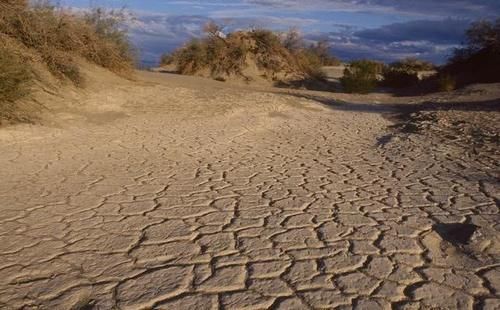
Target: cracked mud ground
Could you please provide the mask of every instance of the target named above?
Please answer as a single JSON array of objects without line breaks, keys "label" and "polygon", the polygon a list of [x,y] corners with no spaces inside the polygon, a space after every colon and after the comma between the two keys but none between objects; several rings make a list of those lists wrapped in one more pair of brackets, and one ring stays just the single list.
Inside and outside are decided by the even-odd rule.
[{"label": "cracked mud ground", "polygon": [[[232,89],[216,82],[184,87],[181,76],[164,83],[156,76],[141,85],[123,83],[88,95],[84,105],[94,112],[58,112],[65,126],[18,126],[0,130],[0,309],[422,309],[499,309],[500,280],[498,194],[498,151],[470,156],[430,139],[400,141],[380,147],[376,144],[391,123],[375,110],[337,109],[297,97],[240,88]],[[433,227],[450,223],[468,223],[479,227],[467,244],[459,245],[445,240]]]}]

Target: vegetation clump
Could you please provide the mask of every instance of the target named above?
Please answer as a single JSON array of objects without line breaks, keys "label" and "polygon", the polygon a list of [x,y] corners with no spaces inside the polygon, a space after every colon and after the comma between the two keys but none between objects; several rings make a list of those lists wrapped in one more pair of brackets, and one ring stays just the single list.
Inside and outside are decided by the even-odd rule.
[{"label": "vegetation clump", "polygon": [[267,79],[276,81],[283,78],[300,76],[309,79],[325,79],[321,69],[325,64],[334,62],[335,58],[329,55],[327,45],[323,42],[310,46],[306,45],[297,31],[291,31],[282,36],[266,29],[254,29],[247,31],[240,31],[224,34],[221,27],[213,23],[209,23],[205,27],[206,37],[199,39],[194,39],[172,53],[163,55],[161,61],[162,65],[175,65],[180,74],[208,76],[220,80],[225,80],[229,77],[240,77],[247,81],[253,79],[257,75]]},{"label": "vegetation clump", "polygon": [[438,91],[445,92],[450,92],[456,89],[457,85],[456,79],[450,75],[445,73],[443,75],[443,73],[439,75],[438,74],[437,79]]},{"label": "vegetation clump", "polygon": [[472,24],[466,33],[467,40],[466,46],[455,50],[454,54],[440,71],[440,77],[448,76],[453,78],[456,82],[458,87],[473,83],[485,83],[500,82],[500,18],[495,21],[480,21]]},{"label": "vegetation clump", "polygon": [[11,118],[12,111],[14,107],[14,102],[27,94],[29,90],[29,85],[32,79],[32,74],[28,65],[20,57],[4,46],[0,46],[0,119],[6,119]]},{"label": "vegetation clump", "polygon": [[432,63],[414,58],[406,58],[406,59],[392,63],[384,68],[383,73],[383,80],[382,84],[387,87],[396,88],[406,88],[417,87],[420,81],[419,74],[421,72],[430,71],[434,71],[435,67]]},{"label": "vegetation clump", "polygon": [[119,27],[120,13],[106,12],[100,9],[96,9],[83,15],[76,15],[49,5],[30,6],[22,1],[10,1],[3,5],[0,15],[0,34],[12,39],[37,53],[54,75],[61,77],[66,77],[76,83],[81,80],[75,58],[80,57],[118,73],[129,73],[134,66],[134,58],[131,47],[124,32]]},{"label": "vegetation clump", "polygon": [[370,60],[358,60],[352,62],[346,67],[344,71],[344,76],[340,80],[343,88],[345,92],[352,93],[358,93],[365,94],[373,91],[378,85],[379,77],[383,73],[384,66],[382,63]]},{"label": "vegetation clump", "polygon": [[[79,59],[83,59],[96,64],[117,73],[128,76],[132,72],[135,62],[135,58],[133,50],[124,31],[119,27],[125,16],[122,12],[112,12],[96,9],[84,14],[77,14],[46,4],[40,4],[30,5],[28,1],[20,0],[5,0],[0,3],[0,70],[2,78],[0,89],[0,97],[1,111],[7,105],[7,101],[12,102],[28,92],[25,82],[35,75],[27,73],[35,71],[36,64],[43,64],[56,77],[60,79],[67,79],[79,86],[83,80],[80,70]],[[18,55],[24,55],[22,61]],[[13,93],[18,94],[15,99]]]}]

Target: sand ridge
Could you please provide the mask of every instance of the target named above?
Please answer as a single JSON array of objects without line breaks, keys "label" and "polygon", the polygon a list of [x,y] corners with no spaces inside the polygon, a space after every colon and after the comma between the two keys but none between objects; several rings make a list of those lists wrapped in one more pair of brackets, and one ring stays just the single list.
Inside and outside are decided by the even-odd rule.
[{"label": "sand ridge", "polygon": [[[418,136],[381,146],[376,144],[391,123],[374,103],[372,110],[345,103],[341,108],[328,107],[307,98],[238,87],[193,78],[144,74],[140,84],[121,84],[88,95],[86,103],[71,110],[54,109],[55,117],[67,116],[58,126],[20,126],[0,129],[0,181],[0,307],[7,309],[85,309],[91,306],[98,309],[464,309],[499,307],[500,271],[498,229],[498,153],[470,158],[443,145]],[[467,223],[478,227],[464,246],[445,239],[447,223]],[[184,80],[197,81],[186,86]]]}]

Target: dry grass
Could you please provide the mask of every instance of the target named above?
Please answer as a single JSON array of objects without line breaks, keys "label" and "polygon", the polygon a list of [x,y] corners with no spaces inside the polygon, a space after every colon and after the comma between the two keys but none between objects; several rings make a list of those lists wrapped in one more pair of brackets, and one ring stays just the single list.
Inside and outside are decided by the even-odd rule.
[{"label": "dry grass", "polygon": [[167,55],[162,58],[162,65],[175,64],[180,73],[190,75],[205,73],[216,79],[224,79],[230,76],[239,76],[245,78],[244,71],[250,63],[254,63],[260,71],[261,75],[269,79],[276,80],[278,75],[301,75],[305,78],[323,79],[324,75],[321,70],[324,55],[319,55],[319,51],[324,52],[324,49],[308,48],[299,42],[297,36],[282,38],[277,34],[265,29],[254,29],[250,31],[240,31],[231,33],[226,36],[220,36],[220,27],[211,26],[204,39],[193,40],[177,50],[171,55]]},{"label": "dry grass", "polygon": [[446,74],[443,74],[438,77],[437,83],[438,81],[438,91],[446,92],[450,92],[456,89],[457,86],[456,79],[450,75]]},{"label": "dry grass", "polygon": [[81,57],[117,73],[124,74],[130,72],[135,61],[125,34],[118,27],[118,17],[112,14],[108,16],[103,10],[96,10],[83,16],[70,13],[47,5],[29,7],[21,1],[11,1],[3,4],[0,13],[0,32],[18,41],[27,48],[36,50],[53,74],[60,77],[64,76],[77,83],[81,80],[74,57]]},{"label": "dry grass", "polygon": [[[1,0],[0,5],[0,18],[1,58],[0,67],[2,79],[0,89],[0,114],[5,111],[7,106],[12,107],[14,101],[27,93],[26,82],[29,78],[27,72],[34,71],[35,63],[42,63],[56,77],[62,80],[68,80],[77,85],[81,85],[83,81],[79,66],[79,59],[84,59],[124,76],[128,76],[132,73],[135,62],[134,54],[126,35],[119,27],[123,15],[118,12],[106,12],[98,9],[83,15],[79,15],[47,5],[29,5],[28,1],[18,0]],[[33,55],[21,60],[15,56],[20,54]],[[16,44],[3,44],[8,41]]]},{"label": "dry grass", "polygon": [[29,85],[32,79],[30,68],[20,57],[4,46],[0,46],[0,119],[4,119],[11,118],[14,107],[14,102],[23,97],[29,93]]}]

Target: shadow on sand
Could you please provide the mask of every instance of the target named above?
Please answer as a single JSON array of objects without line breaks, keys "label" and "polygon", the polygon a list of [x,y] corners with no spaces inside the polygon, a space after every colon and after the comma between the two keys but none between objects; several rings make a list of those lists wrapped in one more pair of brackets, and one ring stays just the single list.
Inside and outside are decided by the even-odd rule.
[{"label": "shadow on sand", "polygon": [[472,111],[495,112],[500,112],[500,98],[498,99],[483,101],[459,102],[442,102],[428,101],[420,103],[391,103],[387,104],[365,103],[351,103],[337,100],[315,95],[307,94],[287,93],[287,95],[293,96],[318,102],[330,108],[335,110],[368,113],[378,113],[382,114],[389,119],[395,121],[405,119],[409,114],[422,111],[445,111],[449,110],[462,111]]},{"label": "shadow on sand", "polygon": [[341,89],[340,83],[327,80],[311,79],[299,79],[301,80],[283,81],[278,81],[274,83],[274,87],[280,88],[295,89],[318,91],[336,92]]}]

